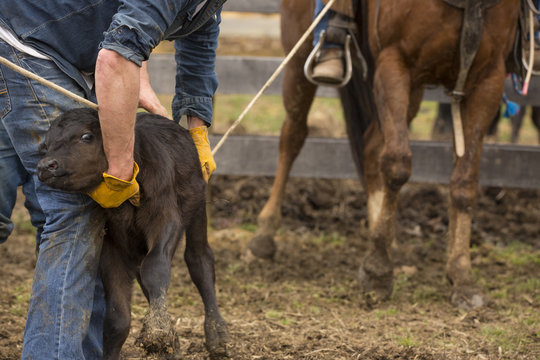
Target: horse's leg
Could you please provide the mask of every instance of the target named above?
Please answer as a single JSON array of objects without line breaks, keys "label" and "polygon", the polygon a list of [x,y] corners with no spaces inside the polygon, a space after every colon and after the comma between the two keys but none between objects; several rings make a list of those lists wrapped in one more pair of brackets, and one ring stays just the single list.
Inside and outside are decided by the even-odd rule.
[{"label": "horse's leg", "polygon": [[481,306],[486,302],[482,291],[476,286],[472,277],[471,263],[469,250],[471,231],[472,214],[476,201],[478,186],[478,177],[482,146],[482,140],[498,108],[504,85],[505,70],[503,61],[501,59],[492,71],[485,77],[479,80],[463,106],[464,124],[465,155],[456,159],[450,182],[450,195],[448,259],[446,269],[448,278],[453,285],[452,302],[460,307],[471,308]]},{"label": "horse's leg", "polygon": [[303,66],[306,57],[297,54],[285,68],[283,87],[283,101],[286,112],[286,118],[281,130],[278,167],[269,198],[258,217],[258,226],[256,234],[249,244],[248,249],[248,256],[252,254],[260,258],[272,258],[276,251],[274,236],[281,223],[281,209],[286,183],[292,166],[303,145],[308,132],[307,127],[307,117],[317,87],[307,81],[303,73]]},{"label": "horse's leg", "polygon": [[[411,152],[408,139],[408,120],[413,108],[417,108],[418,98],[416,94],[411,98],[410,91],[410,75],[397,48],[386,48],[378,55],[374,80],[374,92],[384,143],[378,157],[378,169],[370,168],[373,156],[377,156],[376,147],[367,143],[365,151],[366,188],[368,192],[368,207],[371,248],[364,259],[359,271],[360,284],[364,291],[375,295],[377,299],[385,299],[391,295],[393,282],[393,268],[389,253],[390,247],[395,237],[395,216],[399,191],[409,178],[411,171]],[[414,106],[411,106],[411,100],[414,96]],[[376,172],[381,172],[378,180]]]},{"label": "horse's leg", "polygon": [[522,105],[518,113],[515,115],[511,117],[511,143],[517,143],[519,137],[519,133],[522,126],[523,120],[526,113],[526,106]]},{"label": "horse's leg", "polygon": [[540,144],[540,107],[536,106],[534,106],[532,107],[531,118],[533,123],[537,131],[538,139],[538,144]]}]

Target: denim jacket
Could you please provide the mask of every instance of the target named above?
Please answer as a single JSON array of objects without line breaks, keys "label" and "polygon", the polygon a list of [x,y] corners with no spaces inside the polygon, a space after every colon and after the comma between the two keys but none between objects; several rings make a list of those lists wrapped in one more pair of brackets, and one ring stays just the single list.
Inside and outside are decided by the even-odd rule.
[{"label": "denim jacket", "polygon": [[173,101],[173,116],[177,121],[184,114],[200,117],[210,124],[212,117],[212,97],[217,87],[217,77],[214,70],[219,29],[221,7],[226,0],[207,0],[200,10],[195,13],[197,7],[203,0],[2,0],[0,4],[0,22],[9,29],[24,43],[31,46],[50,57],[62,70],[84,88],[89,98],[92,94],[80,72],[94,72],[98,49],[103,48],[115,51],[127,59],[139,65],[148,58],[152,50],[163,40],[175,40],[175,57],[177,65],[175,97]]}]

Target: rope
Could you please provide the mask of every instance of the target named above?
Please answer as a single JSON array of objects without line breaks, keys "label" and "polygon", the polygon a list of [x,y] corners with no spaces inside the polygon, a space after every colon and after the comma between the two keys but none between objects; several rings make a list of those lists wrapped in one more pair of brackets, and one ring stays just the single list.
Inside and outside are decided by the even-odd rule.
[{"label": "rope", "polygon": [[64,88],[29,71],[19,66],[0,56],[0,64],[2,64],[14,71],[19,73],[46,86],[51,88],[68,97],[93,109],[98,110],[98,105]]},{"label": "rope", "polygon": [[291,59],[298,51],[300,47],[312,32],[315,27],[322,19],[336,0],[330,0],[315,19],[310,26],[298,41],[293,48],[267,81],[236,120],[225,133],[216,145],[212,151],[212,155],[216,154],[230,134],[240,123],[248,112],[263,93],[272,83]]},{"label": "rope", "polygon": [[523,86],[522,91],[522,95],[526,96],[528,94],[528,90],[531,77],[533,72],[535,52],[534,25],[533,12],[531,8],[529,11],[529,53],[528,66],[525,80]]}]

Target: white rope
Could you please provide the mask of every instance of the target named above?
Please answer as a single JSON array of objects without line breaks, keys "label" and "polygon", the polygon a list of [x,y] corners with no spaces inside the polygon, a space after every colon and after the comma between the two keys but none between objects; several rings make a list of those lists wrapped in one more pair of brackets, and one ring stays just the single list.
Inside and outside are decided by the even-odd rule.
[{"label": "white rope", "polygon": [[254,104],[277,77],[283,69],[297,52],[302,44],[310,35],[315,27],[322,19],[336,0],[330,0],[314,20],[310,26],[298,41],[293,48],[282,62],[255,96],[236,120],[225,133],[219,141],[212,151],[212,155],[215,155],[233,130],[237,127]]},{"label": "white rope", "polygon": [[527,72],[522,91],[522,93],[524,96],[528,94],[528,90],[531,77],[533,72],[535,52],[534,53],[535,48],[534,33],[534,14],[532,10],[529,10],[529,52],[528,67]]},{"label": "white rope", "polygon": [[68,97],[93,109],[98,110],[98,105],[64,88],[29,71],[19,66],[0,56],[0,63],[4,65],[12,70],[55,90]]}]

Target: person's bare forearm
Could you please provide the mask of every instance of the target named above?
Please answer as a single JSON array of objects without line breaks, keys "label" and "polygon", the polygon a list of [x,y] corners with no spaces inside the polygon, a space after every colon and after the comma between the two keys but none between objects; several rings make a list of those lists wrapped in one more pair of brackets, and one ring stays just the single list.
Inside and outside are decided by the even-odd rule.
[{"label": "person's bare forearm", "polygon": [[124,180],[131,180],[133,173],[133,167],[134,127],[139,98],[140,68],[134,63],[124,58],[112,50],[101,49],[98,55],[95,74],[96,86],[96,93],[99,109],[99,116],[103,138],[103,144],[109,167],[106,173]]},{"label": "person's bare forearm", "polygon": [[192,129],[196,127],[205,126],[206,126],[206,123],[201,119],[197,117],[193,116],[189,116],[187,117],[188,129]]},{"label": "person's bare forearm", "polygon": [[148,72],[148,66],[147,61],[144,61],[140,70],[140,84],[139,103],[139,107],[142,108],[151,113],[158,114],[167,118],[171,118],[167,110],[160,102],[157,96],[151,86],[150,79]]}]

